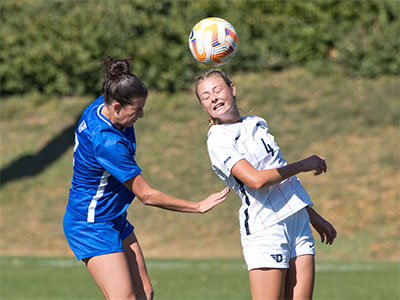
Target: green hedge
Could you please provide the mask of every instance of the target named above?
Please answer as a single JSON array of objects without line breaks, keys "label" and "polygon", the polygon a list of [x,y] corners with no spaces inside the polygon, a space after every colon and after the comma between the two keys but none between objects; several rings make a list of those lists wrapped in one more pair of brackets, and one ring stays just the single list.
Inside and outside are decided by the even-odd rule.
[{"label": "green hedge", "polygon": [[344,1],[318,0],[302,1],[298,0],[272,1],[238,0],[234,1],[142,0],[129,1],[115,0],[58,1],[54,0],[2,0],[0,4],[1,16],[0,43],[0,82],[2,95],[36,91],[48,94],[77,94],[98,93],[101,84],[100,59],[107,55],[122,57],[130,56],[134,58],[133,71],[141,77],[150,88],[173,91],[185,88],[192,83],[194,76],[207,68],[193,60],[188,47],[188,36],[194,24],[205,17],[216,16],[224,18],[233,24],[239,35],[240,46],[236,57],[222,68],[228,72],[267,69],[280,69],[295,65],[304,66],[318,72],[329,72],[331,68],[339,66],[347,75],[378,76],[382,74],[399,74],[399,33],[400,27],[399,0]]}]

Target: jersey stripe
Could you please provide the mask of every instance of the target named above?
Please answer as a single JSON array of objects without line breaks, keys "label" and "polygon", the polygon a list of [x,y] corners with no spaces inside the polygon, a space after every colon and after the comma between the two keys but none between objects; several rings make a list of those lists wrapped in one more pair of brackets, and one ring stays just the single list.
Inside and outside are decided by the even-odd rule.
[{"label": "jersey stripe", "polygon": [[98,117],[108,124],[111,128],[112,126],[112,125],[109,120],[108,120],[100,113],[102,108],[104,107],[104,104],[102,104],[98,107],[97,112]]},{"label": "jersey stripe", "polygon": [[244,224],[245,226],[247,236],[248,235],[250,235],[250,231],[248,222],[249,220],[248,208],[246,208],[244,212],[245,216],[245,220]]},{"label": "jersey stripe", "polygon": [[[234,178],[239,186],[240,192],[244,195],[247,206],[250,206],[250,201],[248,196],[244,187],[244,183],[239,179],[235,177]],[[246,230],[246,234],[248,235],[252,234],[250,233],[249,222],[249,216],[248,209],[247,207],[244,211],[245,217],[244,225]]]},{"label": "jersey stripe", "polygon": [[275,213],[274,214],[278,221],[280,220],[280,218],[277,213],[274,207],[273,206],[269,196],[269,195],[268,193],[268,198],[267,198],[271,208],[273,209],[271,210]]},{"label": "jersey stripe", "polygon": [[258,158],[255,154],[255,153],[250,152],[243,141],[240,141],[243,146],[246,150],[250,156],[252,156],[256,159],[258,164],[257,169],[260,167],[260,162]]},{"label": "jersey stripe", "polygon": [[104,172],[101,178],[99,186],[95,195],[92,199],[89,206],[88,210],[88,214],[87,221],[90,222],[94,222],[95,220],[95,209],[97,205],[99,199],[103,196],[105,188],[106,187],[108,182],[108,178],[111,174],[108,171],[104,171]]},{"label": "jersey stripe", "polygon": [[286,203],[287,206],[292,213],[293,213],[293,211],[289,204],[287,199],[279,186],[278,184],[277,187],[282,196],[282,197]]},{"label": "jersey stripe", "polygon": [[[264,228],[268,228],[266,227],[261,215],[262,211],[263,210],[258,210],[257,215],[256,213],[256,217],[258,217],[260,221]],[[257,200],[255,202],[257,207],[261,206],[260,205]],[[264,206],[265,204],[265,200],[263,204]]]}]

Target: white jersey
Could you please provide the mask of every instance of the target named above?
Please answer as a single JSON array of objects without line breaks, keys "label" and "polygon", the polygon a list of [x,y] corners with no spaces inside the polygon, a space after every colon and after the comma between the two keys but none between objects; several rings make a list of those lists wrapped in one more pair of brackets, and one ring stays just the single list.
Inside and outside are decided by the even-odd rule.
[{"label": "white jersey", "polygon": [[277,223],[312,203],[308,194],[296,176],[294,176],[275,185],[259,189],[251,189],[232,175],[231,171],[234,165],[241,159],[245,159],[257,170],[278,168],[287,165],[286,161],[282,158],[280,149],[268,129],[266,121],[258,117],[243,117],[241,122],[227,124],[213,125],[208,132],[207,146],[213,170],[223,180],[227,186],[236,191],[242,201],[242,205],[239,211],[240,233],[248,235],[266,228]]}]

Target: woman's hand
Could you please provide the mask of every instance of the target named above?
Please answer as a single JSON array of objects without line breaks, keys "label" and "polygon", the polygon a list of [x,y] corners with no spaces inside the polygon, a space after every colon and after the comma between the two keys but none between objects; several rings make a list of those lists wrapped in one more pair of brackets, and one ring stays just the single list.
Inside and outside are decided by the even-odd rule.
[{"label": "woman's hand", "polygon": [[226,197],[230,190],[229,188],[226,188],[221,191],[217,193],[212,194],[202,201],[199,202],[199,213],[206,213],[217,205],[226,200]]},{"label": "woman's hand", "polygon": [[309,215],[311,224],[314,228],[319,234],[321,238],[321,242],[324,243],[329,244],[331,245],[334,241],[337,235],[337,233],[334,227],[326,220],[316,212],[316,211],[309,207],[307,207],[307,211]]},{"label": "woman's hand", "polygon": [[322,156],[313,155],[309,157],[301,161],[300,160],[301,167],[303,172],[307,172],[315,170],[315,171],[314,175],[318,175],[322,173],[327,171],[327,165],[325,160]]}]

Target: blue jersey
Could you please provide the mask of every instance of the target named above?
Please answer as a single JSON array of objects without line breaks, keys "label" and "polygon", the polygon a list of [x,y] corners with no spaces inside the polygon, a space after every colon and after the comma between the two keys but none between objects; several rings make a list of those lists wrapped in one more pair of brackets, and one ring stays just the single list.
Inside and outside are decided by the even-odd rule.
[{"label": "blue jersey", "polygon": [[68,212],[83,220],[91,222],[112,220],[122,214],[136,196],[122,183],[142,173],[135,160],[136,146],[136,140],[133,126],[119,130],[100,112],[104,106],[102,95],[86,108],[78,124],[75,135],[73,175],[67,208]]}]

